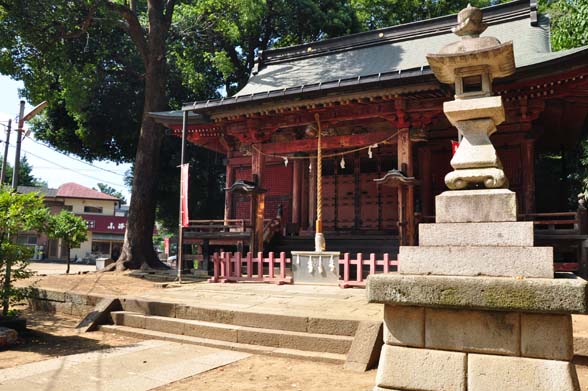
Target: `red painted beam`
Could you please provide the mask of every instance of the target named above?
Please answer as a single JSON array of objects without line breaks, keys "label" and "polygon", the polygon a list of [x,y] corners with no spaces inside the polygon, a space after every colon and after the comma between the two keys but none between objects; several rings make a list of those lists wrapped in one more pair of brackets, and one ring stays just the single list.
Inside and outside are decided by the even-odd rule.
[{"label": "red painted beam", "polygon": [[[386,132],[377,132],[353,135],[333,136],[323,137],[321,142],[323,150],[345,148],[352,148],[366,146],[381,142],[386,139],[394,135],[395,131],[391,130]],[[263,144],[263,152],[267,154],[284,154],[298,152],[316,152],[317,144],[317,139],[305,139],[303,140],[295,140],[279,143]],[[395,143],[395,138],[392,138],[389,142]]]}]

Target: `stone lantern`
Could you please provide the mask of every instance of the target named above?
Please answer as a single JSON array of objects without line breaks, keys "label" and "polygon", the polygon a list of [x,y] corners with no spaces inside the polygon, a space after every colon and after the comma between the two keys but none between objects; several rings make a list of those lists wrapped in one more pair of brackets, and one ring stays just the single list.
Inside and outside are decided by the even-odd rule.
[{"label": "stone lantern", "polygon": [[496,131],[496,127],[506,119],[501,97],[492,95],[492,79],[508,76],[514,73],[515,67],[512,42],[501,44],[495,37],[479,37],[486,27],[482,20],[482,12],[477,8],[469,6],[458,14],[458,24],[452,31],[462,39],[442,48],[439,53],[426,55],[434,75],[442,82],[455,85],[455,100],[444,103],[444,112],[451,123],[459,130],[460,144],[450,164],[455,170],[446,175],[445,182],[450,189],[464,189],[470,187],[500,188],[508,186],[501,163],[489,138]]},{"label": "stone lantern", "polygon": [[373,275],[368,278],[367,293],[370,303],[384,303],[384,339],[374,391],[398,390],[521,391],[579,391],[578,381],[573,362],[573,341],[571,313],[588,313],[587,282],[570,273],[554,273],[552,247],[534,247],[533,222],[517,222],[516,194],[510,190],[499,159],[489,137],[505,118],[501,97],[492,96],[492,79],[512,74],[515,70],[512,43],[501,44],[496,38],[478,36],[485,28],[480,9],[469,6],[458,14],[458,26],[453,30],[462,39],[444,47],[440,53],[427,56],[433,72],[441,82],[455,84],[455,100],[444,104],[444,112],[463,138],[451,164],[454,170],[444,177],[449,190],[435,197],[435,224],[419,224],[419,246],[400,246],[398,273]]}]

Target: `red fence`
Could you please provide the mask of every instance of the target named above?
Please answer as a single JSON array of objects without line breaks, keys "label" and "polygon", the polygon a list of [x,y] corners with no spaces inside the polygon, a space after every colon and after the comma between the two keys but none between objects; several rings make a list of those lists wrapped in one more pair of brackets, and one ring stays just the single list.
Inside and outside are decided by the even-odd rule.
[{"label": "red fence", "polygon": [[[292,283],[292,277],[287,275],[287,264],[291,263],[290,259],[286,257],[283,251],[277,259],[272,251],[265,259],[260,251],[255,258],[250,252],[244,257],[239,253],[224,253],[214,253],[213,260],[214,276],[208,280],[213,283],[246,281],[251,282],[265,282],[281,284]],[[349,253],[345,253],[338,263],[343,267],[342,278],[339,282],[340,288],[359,287],[365,287],[367,275],[390,272],[392,267],[398,267],[398,260],[391,260],[389,254],[384,254],[383,259],[377,260],[375,254],[370,254],[369,259],[364,259],[361,253],[357,254],[355,259],[351,259]],[[369,271],[363,271],[369,267]]]},{"label": "red fence", "polygon": [[[213,264],[214,276],[208,281],[213,283],[222,282],[237,282],[241,281],[258,282],[267,282],[280,284],[292,283],[292,277],[286,275],[287,269],[285,264],[292,263],[290,259],[286,257],[284,252],[281,252],[279,258],[275,258],[274,252],[269,253],[267,258],[263,258],[263,253],[259,252],[255,259],[250,251],[244,258],[240,253],[224,253],[214,253],[213,258]],[[279,268],[276,274],[275,267]],[[264,273],[264,269],[267,269],[267,274]]]},{"label": "red fence", "polygon": [[[342,288],[357,287],[365,287],[367,275],[383,273],[389,273],[391,268],[392,267],[398,267],[398,260],[390,260],[390,256],[387,253],[383,255],[383,259],[377,261],[375,254],[371,253],[369,259],[363,259],[363,253],[358,253],[355,259],[350,259],[350,254],[345,252],[343,259],[339,259],[339,265],[343,265],[343,277],[339,282],[339,286]],[[351,266],[355,265],[355,278],[354,280],[350,278]],[[368,274],[364,276],[364,266],[369,266],[369,270]]]}]

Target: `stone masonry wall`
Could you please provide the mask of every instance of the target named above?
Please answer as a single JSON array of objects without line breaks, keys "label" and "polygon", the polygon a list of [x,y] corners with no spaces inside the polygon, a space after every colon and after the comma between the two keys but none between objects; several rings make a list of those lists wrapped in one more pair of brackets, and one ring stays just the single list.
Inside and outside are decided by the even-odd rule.
[{"label": "stone masonry wall", "polygon": [[[576,378],[573,365],[569,362],[573,356],[572,326],[571,315],[465,310],[454,310],[418,307],[386,305],[384,317],[384,343],[376,384],[376,390],[472,390],[481,391],[490,390],[487,385],[492,383],[492,390],[508,389],[527,390],[578,390],[578,385],[573,383]],[[421,373],[423,368],[427,368],[429,373]],[[567,372],[570,376],[561,376]]]}]

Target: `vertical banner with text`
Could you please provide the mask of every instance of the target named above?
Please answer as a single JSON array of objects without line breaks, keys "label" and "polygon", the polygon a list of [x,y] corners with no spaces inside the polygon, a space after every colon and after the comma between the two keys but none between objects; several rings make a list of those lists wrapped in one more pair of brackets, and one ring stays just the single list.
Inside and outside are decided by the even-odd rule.
[{"label": "vertical banner with text", "polygon": [[189,171],[189,164],[182,164],[181,167],[181,190],[180,188],[181,193],[180,198],[181,196],[181,223],[182,227],[187,227],[189,224],[188,199],[188,193]]}]

